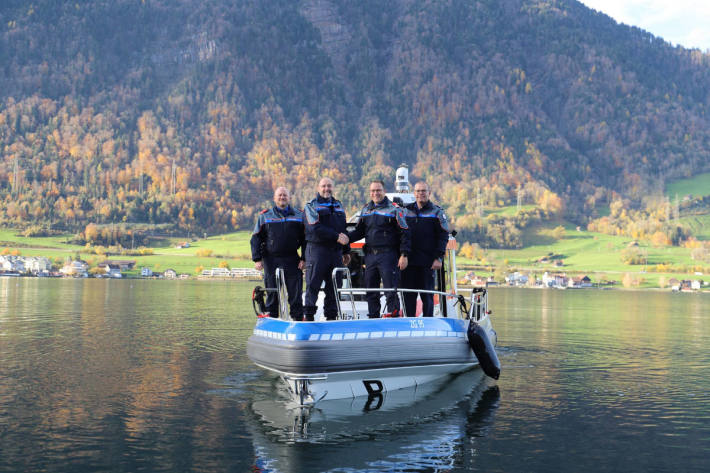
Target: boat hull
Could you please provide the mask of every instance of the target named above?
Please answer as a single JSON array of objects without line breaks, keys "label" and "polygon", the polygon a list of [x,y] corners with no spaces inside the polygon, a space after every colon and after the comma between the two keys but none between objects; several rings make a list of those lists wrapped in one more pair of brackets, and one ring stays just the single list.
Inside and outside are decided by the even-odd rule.
[{"label": "boat hull", "polygon": [[[466,335],[468,320],[442,318],[401,318],[397,319],[355,320],[320,322],[292,322],[275,319],[260,319],[247,345],[247,354],[255,364],[279,374],[287,384],[293,397],[301,404],[316,402],[322,399],[337,399],[376,395],[380,393],[424,384],[448,375],[465,371],[477,367],[478,361],[471,350]],[[486,317],[483,326],[490,325]]]}]

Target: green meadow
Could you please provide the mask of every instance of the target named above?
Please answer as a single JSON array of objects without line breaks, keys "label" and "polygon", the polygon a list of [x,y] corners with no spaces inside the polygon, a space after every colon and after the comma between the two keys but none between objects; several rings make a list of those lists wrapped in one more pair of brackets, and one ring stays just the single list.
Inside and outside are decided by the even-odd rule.
[{"label": "green meadow", "polygon": [[[524,248],[515,250],[501,249],[484,249],[484,258],[474,260],[459,256],[458,261],[459,268],[463,270],[471,270],[484,275],[494,274],[497,269],[504,272],[521,271],[534,274],[539,277],[545,272],[566,273],[570,275],[588,275],[593,282],[614,281],[621,285],[624,275],[629,274],[637,281],[639,287],[649,288],[658,287],[664,277],[666,281],[671,278],[686,279],[697,278],[696,271],[698,263],[691,259],[691,249],[675,247],[654,247],[642,241],[637,242],[627,237],[613,236],[581,230],[577,230],[575,226],[565,224],[565,234],[559,239],[552,238],[552,228],[560,224],[547,222],[547,224],[526,228],[523,239],[527,243]],[[633,248],[643,256],[641,264],[628,265],[622,262],[622,252],[628,248]],[[657,265],[667,265],[676,271],[670,272]],[[700,271],[710,272],[710,263]]]},{"label": "green meadow", "polygon": [[674,199],[676,195],[681,198],[686,195],[691,195],[695,197],[701,197],[710,195],[710,173],[704,173],[686,179],[676,180],[671,182],[666,185],[665,195],[671,199]]}]

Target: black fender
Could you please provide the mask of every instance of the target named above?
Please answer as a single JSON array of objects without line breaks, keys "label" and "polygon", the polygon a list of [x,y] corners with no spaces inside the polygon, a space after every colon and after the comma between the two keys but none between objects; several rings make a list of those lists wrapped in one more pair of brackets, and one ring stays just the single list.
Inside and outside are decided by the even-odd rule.
[{"label": "black fender", "polygon": [[484,328],[471,319],[468,329],[467,334],[469,345],[476,356],[482,369],[487,376],[497,380],[499,377],[501,368],[500,363],[495,350]]}]

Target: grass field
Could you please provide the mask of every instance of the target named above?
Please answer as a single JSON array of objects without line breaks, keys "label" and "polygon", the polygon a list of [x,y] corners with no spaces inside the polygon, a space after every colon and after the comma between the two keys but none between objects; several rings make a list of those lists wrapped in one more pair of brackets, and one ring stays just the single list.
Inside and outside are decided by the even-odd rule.
[{"label": "grass field", "polygon": [[[184,241],[184,238],[164,239],[159,241],[158,245],[151,248],[153,255],[97,255],[89,251],[85,247],[68,243],[74,235],[63,235],[47,237],[35,237],[29,238],[18,235],[11,229],[0,229],[0,252],[17,252],[24,256],[44,256],[57,261],[61,261],[78,256],[93,266],[107,258],[116,259],[128,259],[137,261],[136,268],[127,275],[138,275],[141,267],[149,267],[155,271],[163,271],[167,269],[173,269],[179,273],[195,274],[197,267],[209,268],[216,267],[224,260],[229,267],[251,267],[249,240],[252,233],[245,231],[211,237],[190,242],[190,248],[176,248],[178,243]],[[201,251],[204,255],[198,256]]]},{"label": "grass field", "polygon": [[686,179],[676,180],[667,184],[666,187],[665,195],[673,200],[677,194],[681,198],[686,195],[690,194],[696,197],[700,197],[710,195],[710,173],[705,173]]},{"label": "grass field", "polygon": [[[550,236],[550,227],[561,223],[548,223],[543,226],[532,226],[526,229],[523,238],[527,246],[518,250],[508,250],[492,249],[486,251],[487,271],[479,271],[483,274],[490,274],[496,266],[506,266],[510,271],[517,270],[530,272],[540,276],[546,271],[581,275],[586,273],[594,282],[603,279],[620,281],[626,273],[631,273],[636,279],[643,280],[640,287],[658,287],[661,276],[667,280],[673,277],[684,279],[698,278],[693,271],[678,273],[662,273],[654,272],[656,265],[661,264],[692,267],[698,264],[690,258],[690,249],[674,247],[653,247],[640,242],[638,248],[645,256],[645,264],[637,265],[625,265],[621,259],[621,254],[632,242],[631,238],[614,236],[584,231],[577,231],[573,225],[565,225],[566,233],[562,239],[556,240]],[[458,261],[461,267],[481,268],[481,262],[459,257]],[[561,260],[563,265],[559,266],[554,265],[554,260]],[[549,262],[539,262],[548,256]]]},{"label": "grass field", "polygon": [[[508,217],[514,216],[518,211],[517,205],[511,205],[497,208],[489,207],[484,207],[484,216],[493,215]],[[520,210],[526,211],[529,210],[533,210],[538,207],[534,205],[521,205]]]},{"label": "grass field", "polygon": [[687,226],[691,229],[692,233],[697,239],[706,241],[710,240],[710,213],[705,215],[695,215],[681,218],[680,223]]}]

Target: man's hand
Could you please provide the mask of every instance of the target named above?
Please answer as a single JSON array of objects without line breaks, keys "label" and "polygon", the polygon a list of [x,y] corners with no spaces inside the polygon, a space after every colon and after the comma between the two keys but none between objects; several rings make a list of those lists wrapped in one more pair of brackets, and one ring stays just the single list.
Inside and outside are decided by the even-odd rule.
[{"label": "man's hand", "polygon": [[338,236],[337,242],[342,245],[346,245],[349,243],[349,239],[347,235],[343,233],[340,233]]},{"label": "man's hand", "polygon": [[408,257],[403,255],[399,257],[398,266],[400,270],[405,270],[408,265]]},{"label": "man's hand", "polygon": [[299,260],[298,267],[299,270],[303,270],[304,269],[306,264],[305,260]]},{"label": "man's hand", "polygon": [[254,266],[256,270],[263,270],[263,263],[262,261],[258,261],[254,263]]},{"label": "man's hand", "polygon": [[351,260],[351,255],[349,254],[344,254],[343,253],[342,258],[343,265],[348,266]]},{"label": "man's hand", "polygon": [[434,260],[431,267],[432,270],[437,270],[441,269],[442,265],[442,263],[438,258]]}]

